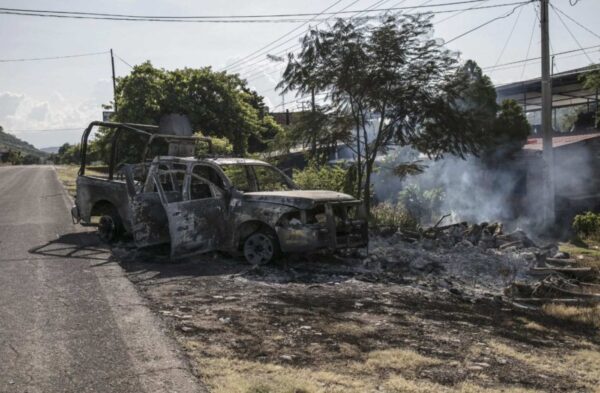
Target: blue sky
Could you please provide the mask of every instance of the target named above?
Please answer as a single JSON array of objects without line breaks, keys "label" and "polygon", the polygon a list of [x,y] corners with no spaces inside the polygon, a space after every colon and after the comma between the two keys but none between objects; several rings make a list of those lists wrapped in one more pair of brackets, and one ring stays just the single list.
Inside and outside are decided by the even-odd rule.
[{"label": "blue sky", "polygon": [[[56,56],[107,51],[112,47],[115,53],[131,65],[150,60],[156,66],[169,69],[210,66],[218,70],[251,53],[300,25],[302,23],[226,24],[161,23],[61,19],[0,15],[0,60],[7,59]],[[87,123],[101,118],[101,104],[111,100],[112,90],[109,54],[58,60],[0,63],[0,126],[38,147],[57,146],[65,142],[76,142]],[[260,0],[250,1],[117,0],[98,2],[66,0],[0,0],[0,7],[157,15],[230,15],[319,12],[337,2],[333,0],[315,1]],[[448,45],[453,50],[460,52],[462,59],[474,59],[483,67],[526,58],[532,30],[534,34],[528,57],[539,56],[540,37],[533,4],[529,4],[509,17],[495,22]],[[281,65],[269,62],[262,56],[234,70],[244,76],[251,76],[250,85],[263,95],[271,106],[279,105],[282,99],[273,89],[278,80]],[[435,17],[435,36],[448,40],[494,17],[504,14],[513,7],[507,7],[465,12],[438,24],[452,14],[442,14]],[[572,7],[567,0],[553,0],[553,4],[571,17],[600,35],[597,20],[600,13],[600,0],[580,0]],[[578,49],[578,45],[567,31],[555,14],[550,11],[551,39],[554,52]],[[539,62],[533,62],[524,68],[520,66],[489,73],[495,83],[504,83],[539,76]],[[595,36],[563,17],[582,47],[599,46],[586,52],[593,62],[600,62],[600,38]],[[379,7],[422,5],[426,0],[360,0],[347,10],[365,9],[380,1]],[[590,59],[581,53],[556,57],[556,72],[589,65]],[[126,75],[131,68],[117,59],[116,68],[118,75]],[[335,12],[349,5],[355,0],[342,0],[330,9]],[[487,0],[484,5],[502,4],[516,0]],[[297,41],[293,41],[271,51],[277,54]],[[468,8],[475,4],[451,6],[437,9],[453,9]],[[514,31],[502,55],[500,54],[514,25]],[[446,3],[453,0],[431,0],[430,4]],[[287,96],[288,103],[295,98]],[[75,129],[61,131],[55,129]]]}]

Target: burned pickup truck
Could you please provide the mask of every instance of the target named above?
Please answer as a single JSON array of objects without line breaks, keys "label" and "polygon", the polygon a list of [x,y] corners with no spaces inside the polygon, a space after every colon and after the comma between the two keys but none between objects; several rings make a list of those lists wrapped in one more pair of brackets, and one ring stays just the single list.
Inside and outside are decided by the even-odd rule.
[{"label": "burned pickup truck", "polygon": [[[73,218],[85,224],[91,224],[93,216],[99,217],[98,232],[105,241],[112,241],[126,233],[131,234],[138,248],[170,243],[171,257],[176,258],[216,250],[243,254],[248,262],[254,265],[268,263],[282,254],[288,253],[355,248],[366,246],[368,241],[367,224],[361,202],[348,195],[331,191],[302,191],[279,169],[259,160],[239,158],[158,156],[137,164],[122,164],[115,172],[113,156],[106,179],[86,175],[85,153],[89,130],[95,125],[148,134],[149,142],[160,137],[169,141],[169,151],[190,152],[189,146],[196,142],[194,138],[153,133],[151,126],[95,122],[87,128],[82,139],[82,162],[77,182],[76,203],[72,210]],[[113,144],[118,142],[115,136]]]}]

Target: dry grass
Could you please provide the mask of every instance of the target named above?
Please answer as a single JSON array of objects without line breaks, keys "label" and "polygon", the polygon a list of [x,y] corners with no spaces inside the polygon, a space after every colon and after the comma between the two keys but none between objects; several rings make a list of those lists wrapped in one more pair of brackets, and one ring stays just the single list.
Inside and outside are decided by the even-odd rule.
[{"label": "dry grass", "polygon": [[425,381],[420,381],[408,380],[400,376],[395,375],[388,379],[384,386],[383,392],[390,393],[429,393],[433,392],[440,393],[451,393],[455,392],[462,393],[497,393],[501,392],[506,393],[534,393],[539,392],[536,390],[526,389],[522,388],[508,387],[503,386],[491,388],[485,388],[475,384],[469,383],[462,383],[455,387],[448,387],[438,384]]},{"label": "dry grass", "polygon": [[351,321],[340,321],[342,322],[332,323],[324,327],[325,331],[330,334],[338,335],[361,336],[375,332],[377,330],[376,326],[369,324],[364,324],[359,322]]},{"label": "dry grass", "polygon": [[[534,393],[538,391],[502,385],[488,389],[471,382],[465,382],[455,386],[444,386],[425,379],[418,379],[416,371],[423,367],[434,367],[443,363],[441,360],[424,356],[411,350],[395,349],[369,352],[365,361],[353,363],[345,367],[332,367],[316,370],[305,367],[296,367],[291,365],[242,360],[227,356],[210,357],[199,355],[194,358],[201,378],[214,393],[356,393],[370,392],[397,393],[427,393],[431,392],[450,393]],[[202,353],[197,350],[204,344],[188,340],[184,345],[198,354]]]},{"label": "dry grass", "polygon": [[411,350],[396,349],[374,351],[369,353],[366,362],[359,367],[359,370],[375,371],[380,370],[391,369],[399,371],[407,371],[411,373],[420,367],[433,365],[441,363],[441,361],[437,359],[423,356],[418,353]]},{"label": "dry grass", "polygon": [[600,304],[592,307],[572,306],[557,304],[546,304],[542,309],[544,313],[553,317],[567,321],[580,322],[600,329]]},{"label": "dry grass", "polygon": [[577,261],[577,265],[584,267],[590,267],[595,268],[600,270],[600,244],[596,241],[590,240],[586,240],[587,247],[582,247],[578,245],[571,243],[560,243],[560,251],[567,252],[572,256],[570,257]]},{"label": "dry grass", "polygon": [[597,386],[600,382],[600,352],[593,350],[585,350],[571,351],[564,353],[560,352],[552,356],[546,355],[542,356],[532,353],[527,353],[502,343],[493,340],[490,344],[496,354],[506,357],[514,359],[523,363],[529,367],[542,373],[551,374],[576,375],[579,381],[592,391],[596,391]]},{"label": "dry grass", "polygon": [[[79,165],[57,165],[55,167],[59,181],[64,185],[68,193],[74,198],[76,194],[76,180],[78,175]],[[86,175],[102,177],[105,177],[104,169],[102,168],[86,167]]]}]

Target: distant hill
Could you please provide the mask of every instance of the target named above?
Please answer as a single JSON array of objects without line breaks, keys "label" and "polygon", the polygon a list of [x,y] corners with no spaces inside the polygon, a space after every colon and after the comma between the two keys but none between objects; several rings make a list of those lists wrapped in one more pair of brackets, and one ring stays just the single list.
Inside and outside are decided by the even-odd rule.
[{"label": "distant hill", "polygon": [[4,149],[15,150],[20,151],[23,155],[30,154],[39,157],[45,157],[48,155],[46,152],[39,150],[32,145],[26,142],[19,139],[13,135],[10,134],[3,131],[2,127],[0,127],[0,149]]},{"label": "distant hill", "polygon": [[50,147],[40,148],[41,151],[50,154],[55,154],[59,152],[60,146],[55,146],[57,147]]}]

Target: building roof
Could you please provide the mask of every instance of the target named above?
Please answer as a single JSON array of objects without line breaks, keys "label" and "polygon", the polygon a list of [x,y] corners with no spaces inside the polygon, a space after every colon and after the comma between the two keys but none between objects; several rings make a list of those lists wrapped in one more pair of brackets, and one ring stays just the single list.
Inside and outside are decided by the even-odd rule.
[{"label": "building roof", "polygon": [[[597,100],[596,89],[586,89],[582,87],[581,75],[599,67],[596,66],[590,66],[581,68],[570,70],[552,75],[552,108],[584,104]],[[539,110],[541,107],[541,78],[536,78],[527,80],[495,86],[499,101],[507,99],[514,99],[528,110]]]},{"label": "building roof", "polygon": [[[552,140],[553,147],[556,148],[596,138],[600,137],[600,132],[595,133],[583,134],[576,135],[558,136],[553,137]],[[529,150],[543,150],[542,138],[530,138],[522,149]]]}]

